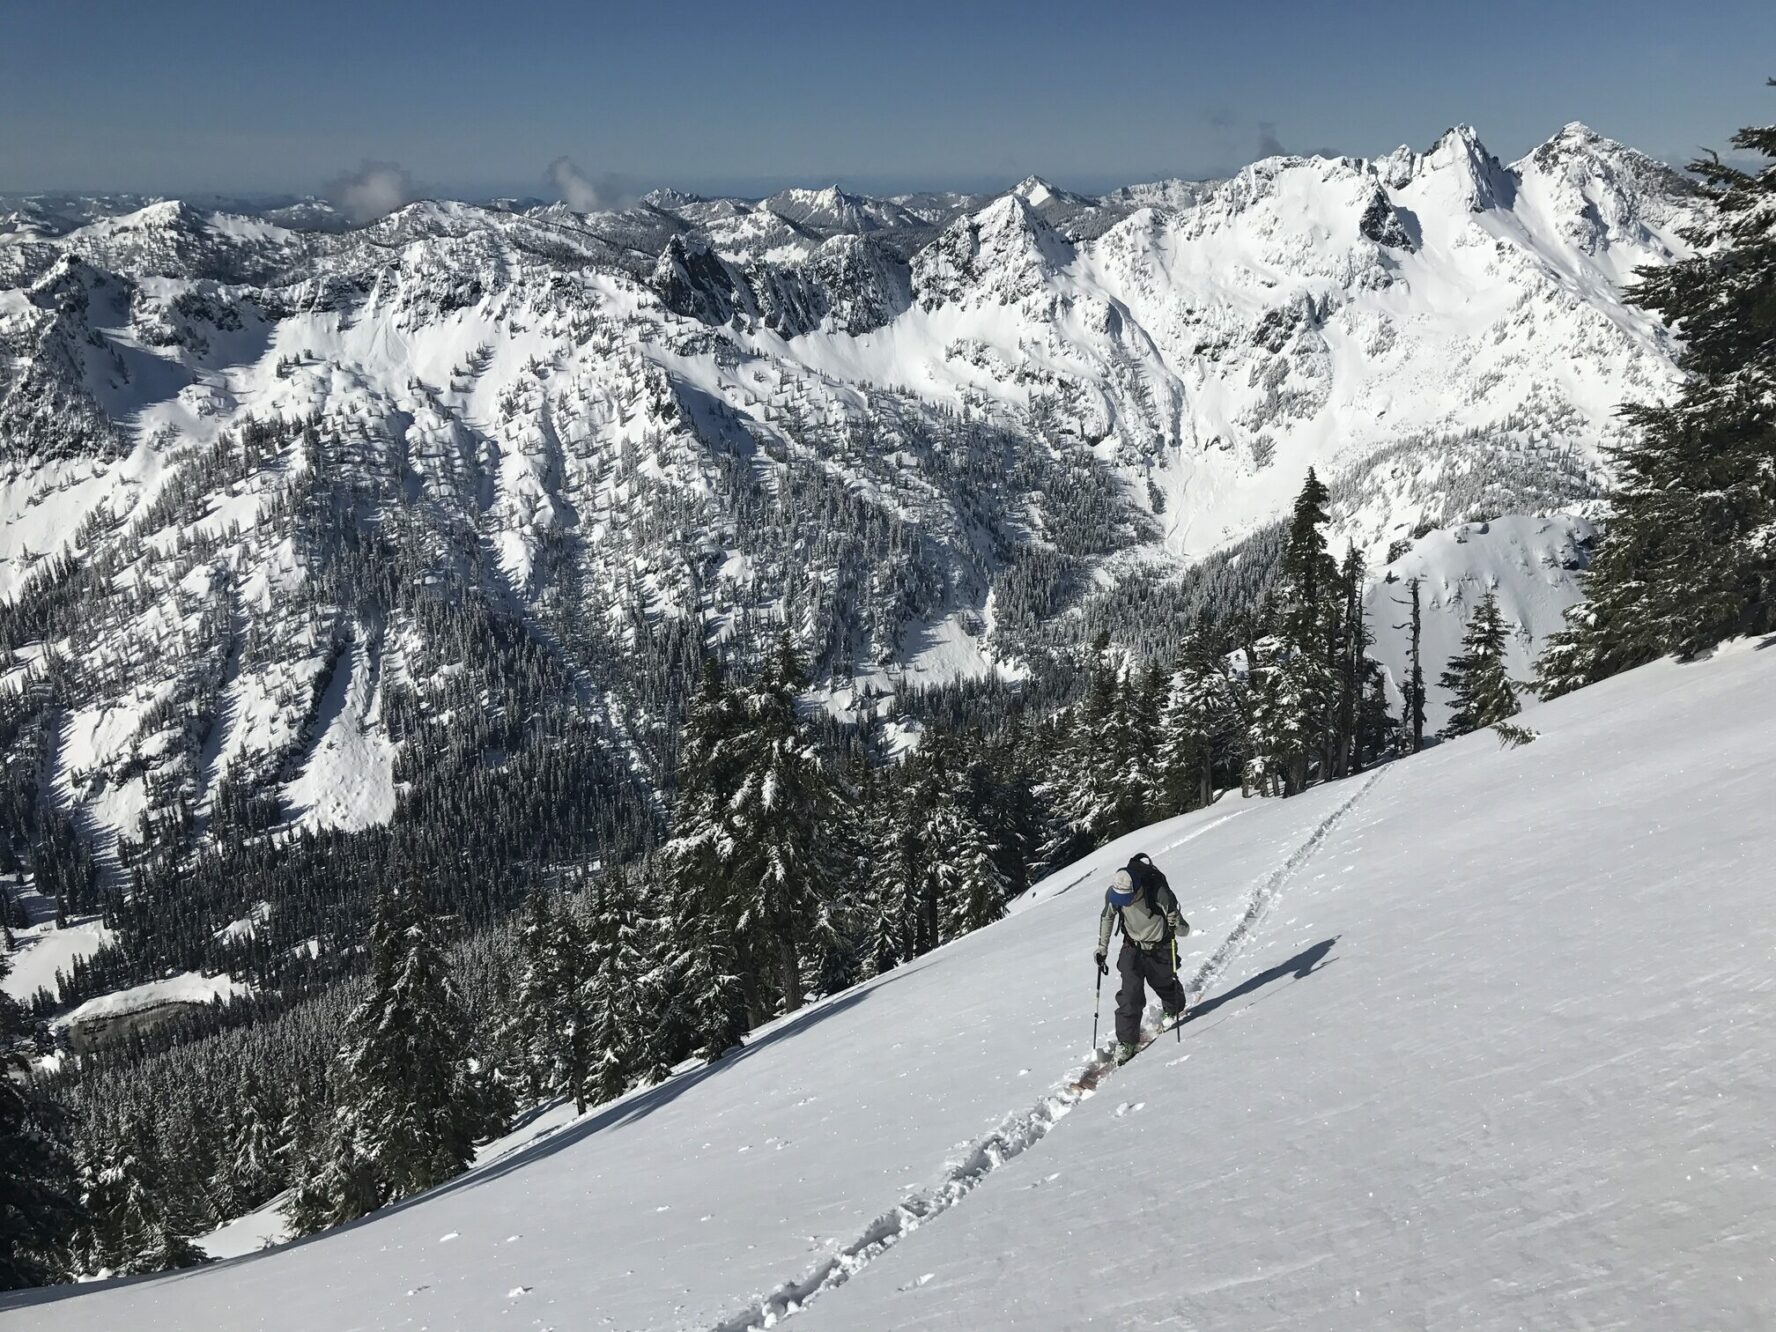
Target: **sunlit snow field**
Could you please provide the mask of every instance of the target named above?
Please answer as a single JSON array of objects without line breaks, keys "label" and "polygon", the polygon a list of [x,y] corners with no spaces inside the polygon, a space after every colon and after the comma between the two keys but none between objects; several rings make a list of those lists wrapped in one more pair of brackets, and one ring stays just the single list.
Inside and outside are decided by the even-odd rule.
[{"label": "sunlit snow field", "polygon": [[[1237,801],[1155,826],[1047,879],[1003,922],[758,1033],[742,1053],[574,1119],[558,1109],[514,1137],[511,1150],[434,1194],[312,1241],[191,1273],[11,1297],[7,1329],[744,1328],[797,1307],[808,1328],[1758,1327],[1776,1320],[1776,1192],[1769,1181],[1776,1089],[1768,1026],[1776,995],[1776,907],[1763,872],[1776,850],[1769,795],[1776,766],[1776,652],[1740,645],[1707,664],[1651,666],[1529,713],[1541,739],[1507,752],[1485,733],[1289,801]],[[1185,943],[1184,975],[1209,982],[1196,1019],[1080,1099],[1067,1086],[1089,1053],[1095,923],[1107,870],[1136,848],[1154,852],[1198,931]]]}]

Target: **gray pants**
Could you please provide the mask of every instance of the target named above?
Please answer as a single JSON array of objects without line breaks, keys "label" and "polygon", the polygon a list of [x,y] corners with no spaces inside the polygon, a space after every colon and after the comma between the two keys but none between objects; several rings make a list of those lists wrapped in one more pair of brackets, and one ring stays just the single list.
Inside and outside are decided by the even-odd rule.
[{"label": "gray pants", "polygon": [[1119,955],[1117,965],[1121,981],[1117,999],[1116,1034],[1119,1042],[1132,1045],[1139,1043],[1141,1018],[1145,1005],[1144,985],[1151,985],[1168,1015],[1176,1014],[1186,1007],[1187,998],[1173,965],[1173,947],[1169,941],[1145,951],[1125,939]]}]

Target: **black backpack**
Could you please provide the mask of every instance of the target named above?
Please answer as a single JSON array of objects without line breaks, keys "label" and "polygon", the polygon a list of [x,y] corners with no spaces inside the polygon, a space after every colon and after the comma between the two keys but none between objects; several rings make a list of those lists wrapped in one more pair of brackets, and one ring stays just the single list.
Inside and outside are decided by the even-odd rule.
[{"label": "black backpack", "polygon": [[[1169,881],[1146,853],[1139,853],[1131,859],[1125,867],[1136,892],[1141,895],[1144,905],[1151,914],[1162,916],[1166,914],[1159,904],[1159,894],[1162,889],[1170,893]],[[1127,929],[1122,917],[1122,910],[1117,909],[1117,925],[1122,934],[1127,935]],[[1170,937],[1171,932],[1168,927],[1166,938]]]},{"label": "black backpack", "polygon": [[1169,892],[1169,882],[1163,872],[1158,869],[1146,853],[1139,853],[1132,858],[1125,867],[1137,891],[1142,895],[1144,904],[1150,913],[1164,915],[1158,903],[1158,894],[1162,889]]}]

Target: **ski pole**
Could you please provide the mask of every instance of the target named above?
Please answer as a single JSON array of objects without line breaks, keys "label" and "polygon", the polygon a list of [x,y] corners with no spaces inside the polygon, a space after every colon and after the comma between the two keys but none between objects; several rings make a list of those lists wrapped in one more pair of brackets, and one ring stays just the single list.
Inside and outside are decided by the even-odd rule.
[{"label": "ski pole", "polygon": [[[1185,1006],[1180,1010],[1177,1020],[1174,1024],[1177,1042],[1181,1044],[1182,1037],[1181,1028],[1188,1005],[1188,995],[1185,994]],[[1175,932],[1171,940],[1173,957],[1174,981],[1178,976],[1178,949]]]},{"label": "ski pole", "polygon": [[1102,967],[1095,966],[1096,978],[1096,986],[1094,1004],[1094,1022],[1092,1048],[1096,1050],[1098,1043],[1099,1020],[1101,1005],[1101,993],[1104,971]]}]

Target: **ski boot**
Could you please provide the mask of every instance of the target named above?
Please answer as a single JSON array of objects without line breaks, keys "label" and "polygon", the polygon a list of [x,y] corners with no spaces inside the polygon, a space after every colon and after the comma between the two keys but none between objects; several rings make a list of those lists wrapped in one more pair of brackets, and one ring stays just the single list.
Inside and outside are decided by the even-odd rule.
[{"label": "ski boot", "polygon": [[1137,1052],[1139,1047],[1134,1043],[1118,1042],[1114,1056],[1116,1065],[1120,1066],[1127,1063]]}]

